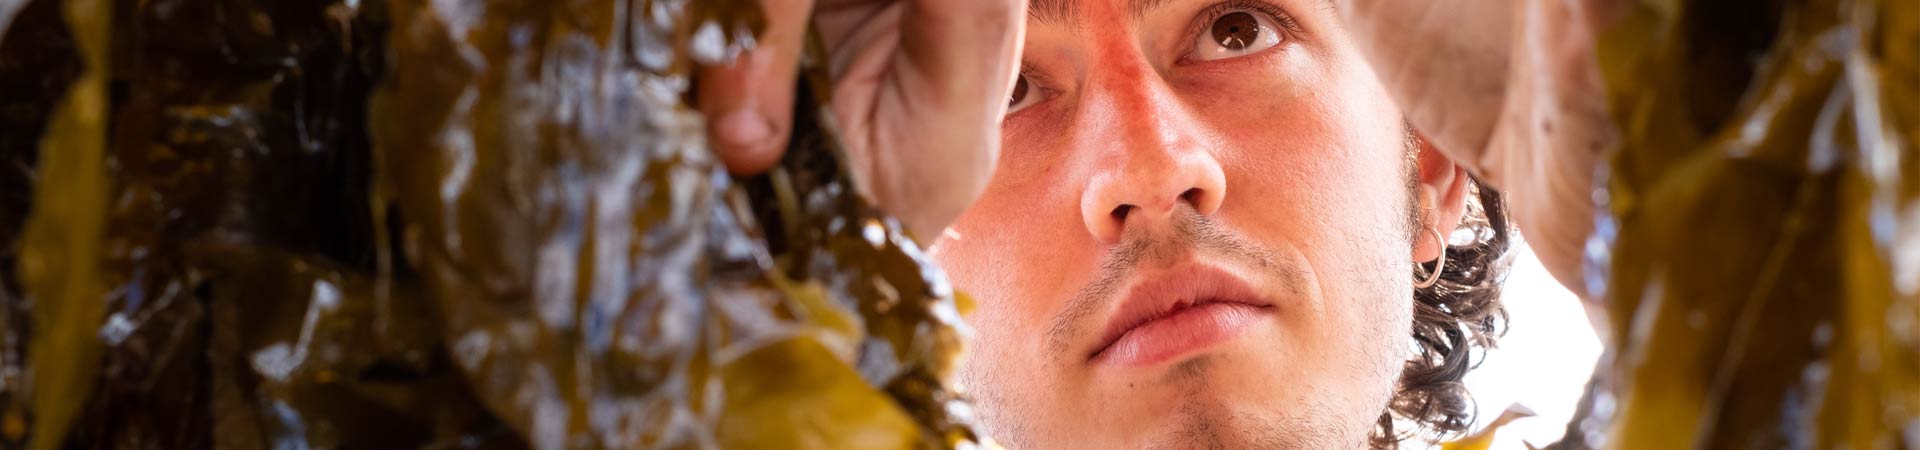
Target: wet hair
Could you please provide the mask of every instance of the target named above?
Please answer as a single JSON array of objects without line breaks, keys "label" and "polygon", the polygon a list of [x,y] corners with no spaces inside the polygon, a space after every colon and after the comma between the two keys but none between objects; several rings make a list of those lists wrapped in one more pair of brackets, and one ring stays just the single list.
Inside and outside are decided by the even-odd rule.
[{"label": "wet hair", "polygon": [[[1510,227],[1502,194],[1473,178],[1469,184],[1466,210],[1450,241],[1470,237],[1462,245],[1445,245],[1446,263],[1435,285],[1414,291],[1411,336],[1418,353],[1406,363],[1386,411],[1378,419],[1370,444],[1375,449],[1394,449],[1403,441],[1416,438],[1439,440],[1465,432],[1473,424],[1474,404],[1461,381],[1469,370],[1477,367],[1486,349],[1492,348],[1505,327],[1507,316],[1501,302],[1501,287],[1509,265]],[[1412,216],[1411,239],[1431,239],[1423,229],[1432,221],[1416,211]],[[1433,268],[1431,262],[1410,275],[1419,280]],[[1410,144],[1417,148],[1417,138],[1410,137]],[[1409,171],[1409,184],[1418,181]]]}]

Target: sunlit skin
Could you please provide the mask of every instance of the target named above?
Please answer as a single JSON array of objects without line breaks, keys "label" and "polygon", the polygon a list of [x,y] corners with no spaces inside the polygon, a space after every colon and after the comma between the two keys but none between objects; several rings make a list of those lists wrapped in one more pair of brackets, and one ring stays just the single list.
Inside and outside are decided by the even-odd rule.
[{"label": "sunlit skin", "polygon": [[[1469,172],[1504,192],[1509,213],[1550,273],[1582,294],[1580,252],[1591,225],[1593,176],[1610,130],[1591,36],[1627,11],[1619,0],[1438,2],[1413,0],[800,0],[761,0],[768,19],[761,46],[733,63],[702,68],[698,95],[716,155],[736,174],[757,174],[778,159],[792,121],[791,82],[808,22],[820,33],[833,83],[832,113],[843,133],[847,162],[861,192],[924,238],[957,285],[979,301],[969,319],[978,331],[960,381],[975,396],[990,435],[1016,449],[1237,448],[1361,448],[1389,398],[1407,353],[1413,262],[1434,260],[1441,251],[1430,233],[1447,234],[1461,217]],[[1409,147],[1407,123],[1423,137]],[[1046,20],[1021,20],[1029,7]]]},{"label": "sunlit skin", "polygon": [[[961,381],[976,397],[990,433],[1016,449],[1204,448],[1360,448],[1389,400],[1408,350],[1414,262],[1435,259],[1438,243],[1414,224],[1447,234],[1460,217],[1468,181],[1464,171],[1427,145],[1409,149],[1404,116],[1323,4],[1304,0],[1260,1],[1170,0],[1134,15],[1127,0],[1085,0],[1060,15],[1028,20],[1021,77],[1003,125],[1001,157],[984,192],[932,248],[956,284],[976,297],[979,306],[968,318],[978,332]],[[1214,267],[1245,280],[1271,307],[1250,309],[1251,324],[1234,329],[1226,339],[1134,364],[1113,364],[1096,354],[1129,286],[1196,267]],[[1069,312],[1076,299],[1107,290],[1084,313]],[[1197,224],[1210,224],[1211,233],[1192,233]]]}]

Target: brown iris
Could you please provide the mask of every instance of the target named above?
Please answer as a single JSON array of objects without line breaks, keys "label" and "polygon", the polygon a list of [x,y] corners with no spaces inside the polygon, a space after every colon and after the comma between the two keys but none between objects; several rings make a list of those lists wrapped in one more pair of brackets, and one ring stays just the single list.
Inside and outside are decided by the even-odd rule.
[{"label": "brown iris", "polygon": [[1018,75],[1016,75],[1016,83],[1009,100],[1009,106],[1017,105],[1022,101],[1027,94],[1029,89],[1026,77]]},{"label": "brown iris", "polygon": [[1213,22],[1211,29],[1213,40],[1222,46],[1232,50],[1241,50],[1252,44],[1262,31],[1259,22],[1252,14],[1245,12],[1234,12],[1220,17]]}]

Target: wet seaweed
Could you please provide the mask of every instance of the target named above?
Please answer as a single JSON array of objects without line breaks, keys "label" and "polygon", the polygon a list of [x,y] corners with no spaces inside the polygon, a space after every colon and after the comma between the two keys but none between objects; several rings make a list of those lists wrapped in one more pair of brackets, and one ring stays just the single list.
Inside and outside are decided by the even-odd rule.
[{"label": "wet seaweed", "polygon": [[798,81],[800,119],[787,161],[770,175],[736,180],[705,148],[703,118],[689,108],[692,68],[742,52],[763,20],[751,1],[577,0],[572,1],[254,0],[36,1],[26,4],[0,42],[0,86],[9,92],[1,125],[0,274],[0,442],[37,448],[949,448],[976,443],[964,400],[943,381],[966,331],[959,319],[962,300],[899,225],[861,200],[840,170],[832,127],[818,115],[826,84],[817,63]]},{"label": "wet seaweed", "polygon": [[1607,211],[1600,220],[1592,265],[1611,268],[1605,287],[1614,338],[1564,448],[1920,448],[1920,300],[1920,92],[1920,3],[1901,1],[1696,1],[1637,1],[1621,24],[1601,36],[1600,55],[1623,143],[1611,164]]}]

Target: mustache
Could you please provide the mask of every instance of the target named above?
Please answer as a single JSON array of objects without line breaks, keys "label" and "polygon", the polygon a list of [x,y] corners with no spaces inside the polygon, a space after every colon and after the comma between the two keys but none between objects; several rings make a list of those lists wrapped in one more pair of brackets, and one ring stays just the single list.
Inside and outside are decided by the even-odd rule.
[{"label": "mustache", "polygon": [[1120,299],[1117,292],[1144,267],[1165,267],[1179,262],[1182,257],[1204,255],[1218,258],[1227,263],[1255,270],[1264,276],[1255,280],[1269,280],[1281,283],[1280,287],[1291,293],[1304,294],[1305,273],[1301,268],[1284,259],[1276,257],[1276,253],[1241,235],[1223,227],[1216,221],[1189,208],[1179,208],[1172,220],[1171,231],[1153,232],[1144,227],[1129,227],[1121,241],[1104,256],[1093,280],[1069,298],[1066,306],[1052,318],[1046,339],[1049,353],[1064,354],[1070,351],[1073,337],[1085,335],[1089,329],[1097,325],[1088,320]]}]

